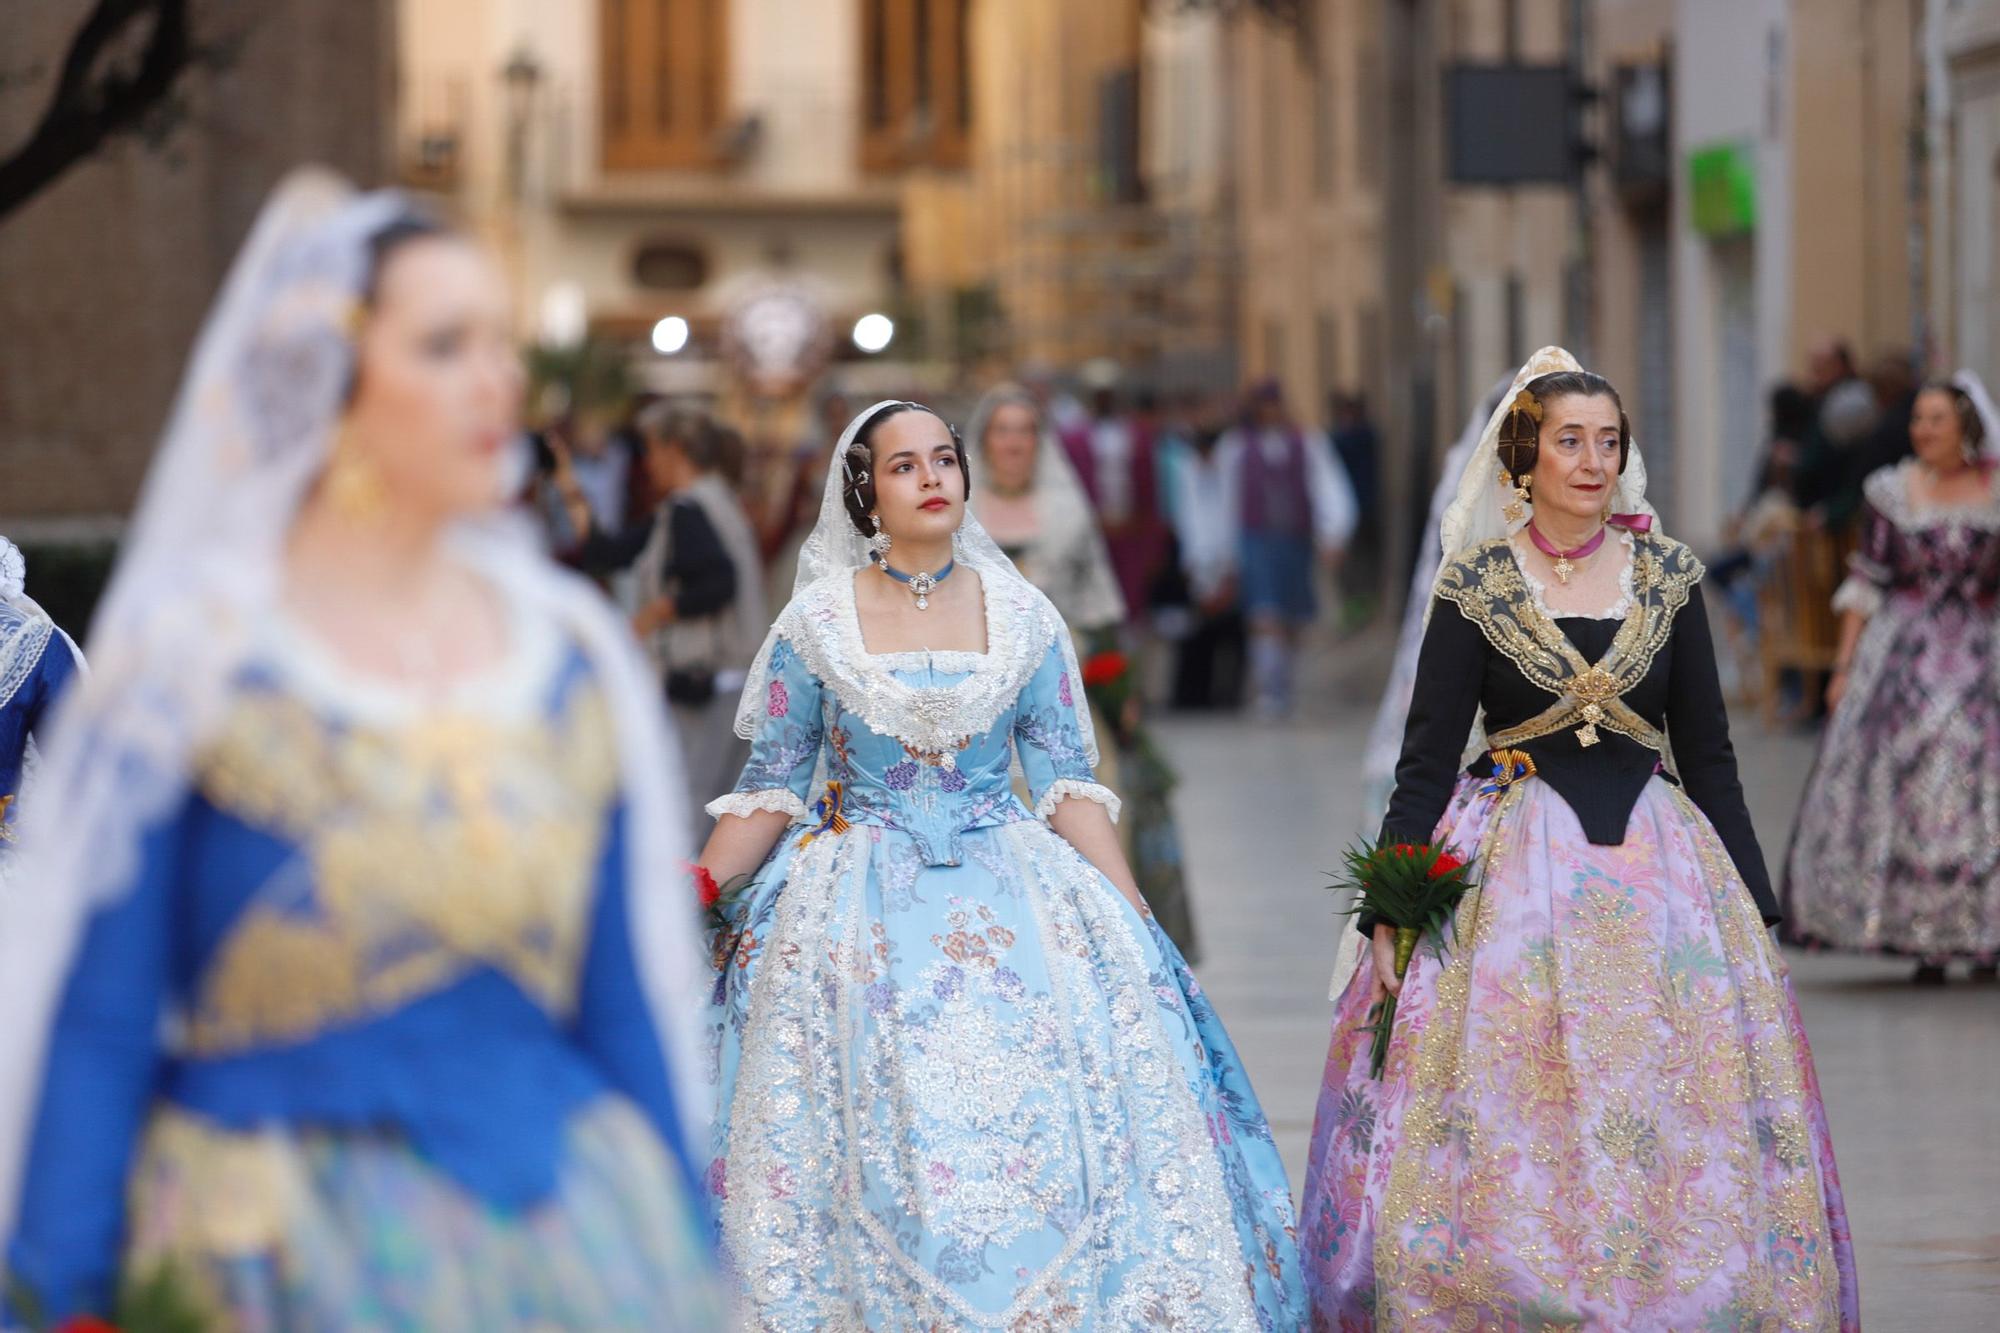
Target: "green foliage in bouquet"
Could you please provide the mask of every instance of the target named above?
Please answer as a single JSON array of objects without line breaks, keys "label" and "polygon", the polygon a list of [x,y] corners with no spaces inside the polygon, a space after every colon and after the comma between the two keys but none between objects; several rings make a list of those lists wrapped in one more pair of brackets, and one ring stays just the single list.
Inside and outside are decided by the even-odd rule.
[{"label": "green foliage in bouquet", "polygon": [[[1334,887],[1353,889],[1356,901],[1346,914],[1371,916],[1395,929],[1394,973],[1401,980],[1420,941],[1427,936],[1441,959],[1443,941],[1461,899],[1472,886],[1469,866],[1446,848],[1434,844],[1388,843],[1352,847],[1345,853],[1346,873]],[[1384,1069],[1398,998],[1390,994],[1371,1010],[1371,1074],[1379,1079]]]},{"label": "green foliage in bouquet", "polygon": [[8,1298],[26,1326],[41,1333],[206,1333],[213,1326],[206,1306],[172,1263],[161,1263],[142,1276],[129,1275],[121,1281],[110,1320],[88,1315],[75,1316],[57,1325],[50,1322],[41,1301],[19,1283],[9,1283]]}]

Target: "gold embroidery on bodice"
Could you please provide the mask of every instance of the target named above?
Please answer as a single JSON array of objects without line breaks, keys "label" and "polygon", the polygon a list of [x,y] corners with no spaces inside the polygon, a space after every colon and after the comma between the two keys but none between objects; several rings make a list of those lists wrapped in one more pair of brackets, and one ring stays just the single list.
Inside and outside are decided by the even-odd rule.
[{"label": "gold embroidery on bodice", "polygon": [[509,724],[458,714],[393,728],[333,728],[297,699],[267,691],[240,695],[197,766],[198,789],[220,811],[295,845],[296,850],[261,886],[206,965],[185,1031],[190,1050],[210,1055],[311,1038],[327,1029],[383,1013],[451,984],[481,965],[499,970],[548,1011],[565,1016],[573,1006],[601,848],[616,783],[615,750],[602,697],[579,688],[554,718]]},{"label": "gold embroidery on bodice", "polygon": [[1667,743],[1659,730],[1623,702],[1623,695],[1638,685],[1672,635],[1674,618],[1705,571],[1697,558],[1684,545],[1656,535],[1634,534],[1632,606],[1602,659],[1588,663],[1560,627],[1534,603],[1508,540],[1486,542],[1441,571],[1436,593],[1455,604],[1479,629],[1492,647],[1510,660],[1533,685],[1556,696],[1556,702],[1538,716],[1487,737],[1491,747],[1513,747],[1572,727],[1579,745],[1595,745],[1598,726],[1619,732],[1663,754]]}]

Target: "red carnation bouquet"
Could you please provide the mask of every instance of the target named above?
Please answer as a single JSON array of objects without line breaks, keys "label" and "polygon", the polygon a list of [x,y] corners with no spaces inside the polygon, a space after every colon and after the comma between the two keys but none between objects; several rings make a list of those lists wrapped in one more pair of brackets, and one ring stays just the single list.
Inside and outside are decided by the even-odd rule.
[{"label": "red carnation bouquet", "polygon": [[[1428,936],[1438,957],[1442,958],[1442,942],[1461,899],[1472,886],[1468,866],[1448,849],[1435,844],[1387,843],[1377,846],[1356,846],[1345,854],[1346,876],[1335,885],[1355,890],[1355,904],[1346,914],[1372,916],[1395,929],[1394,971],[1400,981],[1421,939]],[[1392,993],[1371,1010],[1371,1074],[1379,1078],[1383,1071],[1398,1000]]]},{"label": "red carnation bouquet", "polygon": [[711,948],[712,959],[718,969],[734,950],[735,939],[734,920],[737,908],[754,882],[751,874],[741,874],[719,885],[707,867],[689,862],[683,864],[703,911],[705,929]]}]

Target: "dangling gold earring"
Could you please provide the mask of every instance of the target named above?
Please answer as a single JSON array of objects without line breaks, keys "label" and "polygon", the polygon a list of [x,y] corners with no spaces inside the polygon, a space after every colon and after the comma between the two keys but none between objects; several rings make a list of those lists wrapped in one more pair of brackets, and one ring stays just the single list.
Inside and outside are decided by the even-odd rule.
[{"label": "dangling gold earring", "polygon": [[345,517],[360,521],[375,521],[386,507],[386,488],[377,467],[351,444],[344,433],[338,440],[323,475],[322,481],[329,504]]},{"label": "dangling gold earring", "polygon": [[1530,503],[1530,490],[1531,478],[1524,476],[1512,476],[1503,469],[1501,475],[1501,482],[1504,487],[1511,483],[1514,498],[1508,502],[1503,511],[1506,521],[1510,523],[1517,522],[1523,518]]}]

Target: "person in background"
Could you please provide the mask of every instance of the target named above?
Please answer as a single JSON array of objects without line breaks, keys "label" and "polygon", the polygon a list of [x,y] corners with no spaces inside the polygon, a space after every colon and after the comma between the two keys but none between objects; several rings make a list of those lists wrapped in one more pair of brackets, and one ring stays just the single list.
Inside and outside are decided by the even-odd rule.
[{"label": "person in background", "polygon": [[1096,510],[1126,608],[1128,628],[1139,631],[1144,626],[1154,580],[1166,552],[1166,531],[1157,492],[1153,431],[1139,419],[1128,419],[1119,412],[1116,392],[1106,387],[1094,393],[1089,428],[1069,441],[1071,461]]},{"label": "person in background", "polygon": [[1178,645],[1171,698],[1175,709],[1233,709],[1241,705],[1245,673],[1246,633],[1237,595],[1236,524],[1220,441],[1224,431],[1219,422],[1212,419],[1197,422],[1189,437],[1189,447],[1176,471],[1176,493],[1173,503],[1175,544],[1188,590],[1191,618],[1188,632]]},{"label": "person in background", "polygon": [[773,601],[787,600],[797,566],[800,548],[816,520],[820,489],[826,468],[826,460],[852,412],[850,400],[837,386],[824,390],[816,406],[815,417],[806,434],[784,462],[785,479],[780,485],[763,484],[762,495],[776,494],[770,506],[759,516],[760,554],[768,572],[768,590]]},{"label": "person in background", "polygon": [[[1055,604],[1085,660],[1084,678],[1097,727],[1115,742],[1098,771],[1099,779],[1124,799],[1120,838],[1142,892],[1160,924],[1190,962],[1196,959],[1196,942],[1184,875],[1181,842],[1170,798],[1177,779],[1148,734],[1131,658],[1115,653],[1117,632],[1125,617],[1119,590],[1088,502],[1059,443],[1041,421],[1039,405],[1024,387],[1002,384],[982,396],[968,426],[968,463],[973,482],[969,508],[1020,572]],[[1123,706],[1099,709],[1102,686],[1092,686],[1093,668],[1108,669],[1120,661],[1125,677]]]},{"label": "person in background", "polygon": [[81,652],[73,641],[26,592],[26,561],[18,546],[0,536],[0,892],[5,889],[14,859],[24,790],[35,763],[39,735],[52,715],[58,698],[83,667]]},{"label": "person in background", "polygon": [[1796,495],[1800,507],[1818,525],[1837,532],[1852,513],[1843,511],[1842,496],[1855,467],[1853,450],[1877,429],[1880,414],[1874,393],[1859,374],[1852,349],[1845,341],[1828,339],[1819,344],[1809,353],[1807,387],[1812,399],[1812,417],[1795,474]]},{"label": "person in background", "polygon": [[1353,488],[1324,434],[1303,429],[1289,416],[1280,384],[1269,379],[1251,390],[1243,422],[1226,435],[1219,446],[1226,512],[1234,526],[1232,548],[1241,606],[1249,625],[1251,682],[1257,711],[1268,720],[1288,717],[1293,706],[1294,662],[1300,636],[1316,617],[1315,556],[1334,566],[1352,538],[1358,517]]},{"label": "person in background", "polygon": [[1787,931],[1796,942],[1915,957],[1917,984],[1943,984],[1947,962],[1965,961],[1977,980],[1993,982],[2000,957],[2000,614],[2000,451],[2000,423],[1977,377],[1964,373],[1924,386],[1910,428],[1917,455],[1868,478],[1860,544],[1833,604],[1844,615],[1834,674],[1826,694],[1832,711],[1794,833],[1785,879]]},{"label": "person in background", "polygon": [[1356,530],[1342,565],[1342,585],[1347,601],[1344,619],[1350,625],[1367,621],[1380,594],[1384,542],[1381,519],[1379,437],[1362,393],[1331,393],[1329,412],[1332,448],[1346,473],[1356,499],[1358,518]]},{"label": "person in background", "polygon": [[1741,678],[1758,630],[1757,593],[1762,574],[1801,525],[1802,515],[1797,502],[1797,469],[1813,425],[1813,401],[1799,386],[1787,383],[1776,386],[1769,395],[1769,432],[1748,503],[1730,522],[1731,543],[1710,566],[1709,579],[1723,595],[1724,627],[1730,650],[1719,658],[1726,685],[1731,674]]},{"label": "person in background", "polygon": [[[632,571],[632,630],[647,650],[674,712],[684,754],[693,833],[705,833],[707,822],[700,808],[734,779],[724,762],[741,763],[729,721],[728,701],[717,681],[731,672],[738,687],[755,646],[746,639],[764,623],[761,591],[742,588],[738,571],[747,555],[754,570],[754,541],[730,490],[714,469],[723,445],[721,433],[707,419],[657,403],[638,422],[649,480],[658,500],[655,509],[639,522],[611,533],[592,525],[574,557],[584,571],[601,576]],[[573,524],[592,523],[587,501],[564,471],[559,455],[557,483]],[[723,530],[734,531],[738,551],[732,554]],[[750,602],[748,627],[738,609]]]}]

